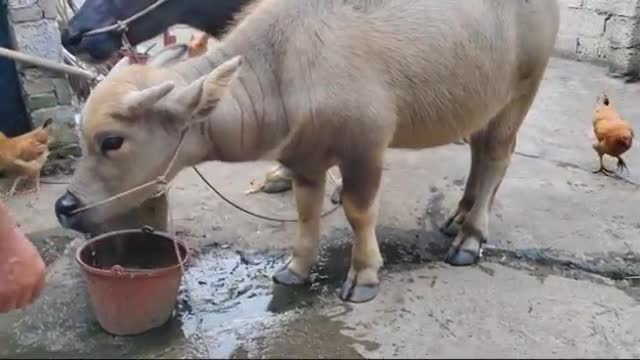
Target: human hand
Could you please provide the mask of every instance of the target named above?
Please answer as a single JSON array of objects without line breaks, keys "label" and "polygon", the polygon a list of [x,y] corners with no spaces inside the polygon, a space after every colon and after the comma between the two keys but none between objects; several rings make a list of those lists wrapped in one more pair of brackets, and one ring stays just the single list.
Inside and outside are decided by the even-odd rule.
[{"label": "human hand", "polygon": [[0,314],[24,308],[34,302],[40,294],[45,285],[45,264],[37,250],[30,241],[17,227],[10,215],[7,207],[0,201]]}]

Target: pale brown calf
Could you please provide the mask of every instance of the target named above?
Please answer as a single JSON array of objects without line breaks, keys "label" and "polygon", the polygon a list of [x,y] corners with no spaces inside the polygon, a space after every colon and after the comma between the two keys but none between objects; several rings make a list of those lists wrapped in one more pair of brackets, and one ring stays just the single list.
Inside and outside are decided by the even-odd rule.
[{"label": "pale brown calf", "polygon": [[319,255],[320,219],[327,169],[337,164],[342,174],[344,211],[355,234],[350,269],[340,297],[358,303],[374,298],[378,290],[378,271],[383,263],[375,233],[383,155],[387,148],[419,149],[444,145],[468,136],[473,162],[462,199],[443,229],[455,237],[447,261],[457,266],[475,263],[487,236],[491,203],[510,163],[518,130],[537,92],[556,39],[559,18],[556,0],[467,0],[453,1],[431,0],[263,0],[257,2],[247,16],[206,55],[169,66],[168,60],[144,66],[128,65],[114,71],[92,93],[83,112],[84,155],[67,194],[58,201],[57,214],[63,225],[78,229],[101,222],[143,202],[154,188],[74,215],[73,211],[153,179],[164,171],[178,145],[181,128],[189,126],[184,147],[170,178],[187,166],[213,160],[236,162],[262,159],[277,160],[292,171],[299,218],[299,233],[289,262],[273,276],[276,282],[292,285],[305,282]]}]

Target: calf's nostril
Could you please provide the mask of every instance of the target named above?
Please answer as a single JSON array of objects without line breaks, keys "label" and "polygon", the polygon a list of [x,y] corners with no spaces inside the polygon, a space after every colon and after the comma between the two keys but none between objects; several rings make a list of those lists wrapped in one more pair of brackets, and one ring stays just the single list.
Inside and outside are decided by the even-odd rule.
[{"label": "calf's nostril", "polygon": [[80,202],[78,198],[70,192],[67,192],[57,200],[55,206],[55,210],[57,215],[69,216],[73,215],[73,211],[80,208]]}]

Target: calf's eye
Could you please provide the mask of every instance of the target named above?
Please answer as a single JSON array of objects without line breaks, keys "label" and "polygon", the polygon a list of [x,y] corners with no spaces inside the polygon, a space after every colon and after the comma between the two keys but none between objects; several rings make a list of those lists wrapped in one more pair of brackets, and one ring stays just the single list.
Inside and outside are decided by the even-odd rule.
[{"label": "calf's eye", "polygon": [[101,143],[101,149],[102,153],[106,153],[109,151],[114,151],[120,149],[123,144],[124,140],[123,137],[117,136],[113,136],[109,137],[105,137]]}]

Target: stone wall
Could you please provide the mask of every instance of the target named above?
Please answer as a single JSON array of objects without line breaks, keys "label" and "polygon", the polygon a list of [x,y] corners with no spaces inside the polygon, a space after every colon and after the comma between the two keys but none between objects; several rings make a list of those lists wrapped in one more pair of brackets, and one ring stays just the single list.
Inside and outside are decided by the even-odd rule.
[{"label": "stone wall", "polygon": [[[51,72],[46,70],[22,63],[18,63],[18,70],[21,82],[26,107],[30,114],[33,126],[39,126],[50,117],[54,120],[52,128],[53,142],[51,146],[54,156],[63,157],[71,153],[77,153],[77,139],[74,116],[76,109],[73,104],[74,97],[67,78],[64,74]],[[63,58],[61,47],[60,33],[56,19],[57,15],[56,0],[7,0],[10,31],[11,31],[15,49],[24,53],[46,58],[53,61],[62,62]]]},{"label": "stone wall", "polygon": [[559,55],[582,61],[594,62],[606,66],[610,76],[637,77],[640,66],[640,16],[640,0],[560,0],[561,8],[561,25],[556,49]]}]

